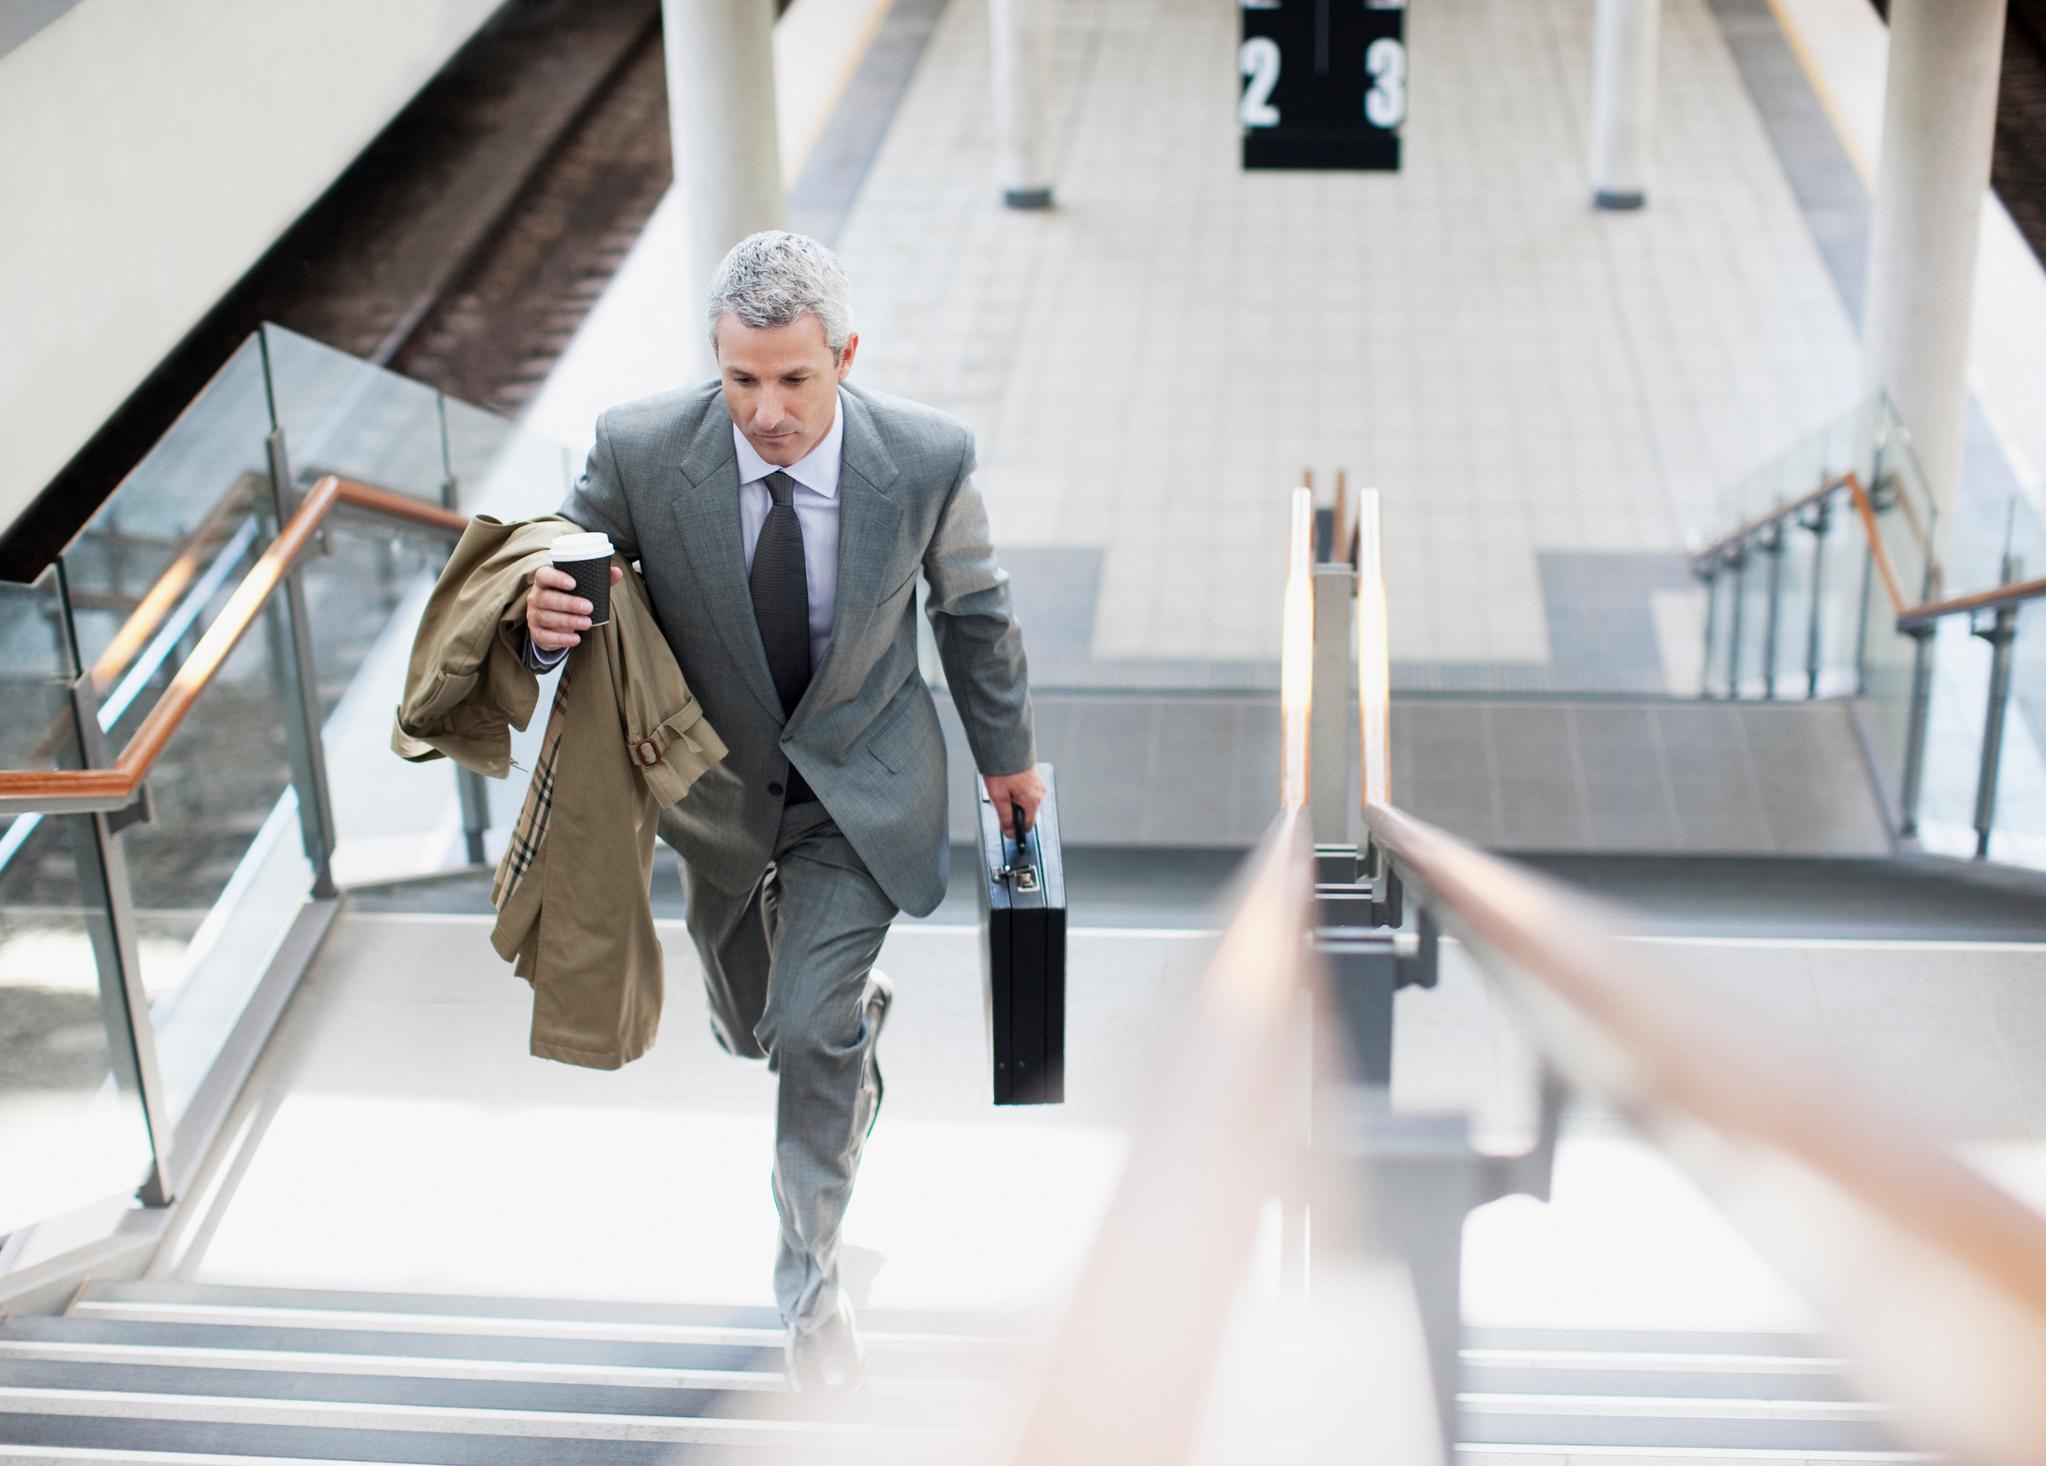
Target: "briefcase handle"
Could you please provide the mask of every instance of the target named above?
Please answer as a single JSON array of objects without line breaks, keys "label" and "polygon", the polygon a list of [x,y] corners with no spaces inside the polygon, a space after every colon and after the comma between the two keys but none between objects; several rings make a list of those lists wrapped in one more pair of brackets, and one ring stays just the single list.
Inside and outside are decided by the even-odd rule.
[{"label": "briefcase handle", "polygon": [[1003,864],[995,873],[998,879],[1014,881],[1020,890],[1033,891],[1039,888],[1040,876],[1035,863],[1028,859],[1028,834],[1025,829],[1024,813],[1020,805],[1012,805],[1012,818],[1016,844],[1015,856],[1011,858],[1008,851],[1007,836],[1003,842]]}]

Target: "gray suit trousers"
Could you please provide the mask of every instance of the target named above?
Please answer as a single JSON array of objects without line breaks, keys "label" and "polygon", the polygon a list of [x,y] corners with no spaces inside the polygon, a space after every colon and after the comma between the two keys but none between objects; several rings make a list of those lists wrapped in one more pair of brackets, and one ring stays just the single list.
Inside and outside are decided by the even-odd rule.
[{"label": "gray suit trousers", "polygon": [[800,1330],[823,1322],[838,1306],[838,1244],[868,1126],[876,1103],[871,971],[897,910],[819,801],[784,806],[768,867],[749,892],[737,896],[693,873],[690,861],[681,862],[687,926],[702,963],[714,1036],[736,1055],[765,1059],[778,1078],[772,1189],[781,1224],[773,1283],[783,1320]]}]

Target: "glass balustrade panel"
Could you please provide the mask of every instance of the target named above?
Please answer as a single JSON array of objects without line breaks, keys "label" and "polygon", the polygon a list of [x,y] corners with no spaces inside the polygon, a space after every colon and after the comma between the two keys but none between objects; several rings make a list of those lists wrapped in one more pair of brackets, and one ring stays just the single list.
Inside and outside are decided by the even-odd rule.
[{"label": "glass balustrade panel", "polygon": [[[319,687],[324,753],[336,824],[335,879],[344,886],[440,871],[464,859],[453,765],[441,760],[414,765],[391,752],[394,711],[402,700],[409,655],[424,608],[452,541],[348,514],[330,519],[329,550],[301,562]],[[514,773],[522,797],[525,776]]]},{"label": "glass balustrade panel", "polygon": [[1951,617],[1939,623],[1935,633],[1933,670],[1926,722],[1926,741],[1917,818],[1919,842],[1926,851],[1965,858],[1974,854],[1976,839],[1973,824],[1992,656],[1989,644],[1970,634],[1967,617]]},{"label": "glass balustrade panel", "polygon": [[2006,712],[1990,853],[1991,859],[2046,869],[2046,602],[2026,602],[2015,614],[2015,637],[2012,643],[2012,691]]},{"label": "glass balustrade panel", "polygon": [[[149,1000],[173,1120],[182,1113],[233,1028],[274,950],[309,896],[312,869],[304,855],[286,745],[286,721],[296,690],[285,677],[289,662],[281,597],[271,598],[160,755],[149,781],[156,811],[151,822],[132,826],[121,835],[136,912],[143,984]],[[115,752],[134,734],[135,714],[117,719],[108,739]],[[208,603],[202,626],[219,614],[232,586]]]},{"label": "glass balustrade panel", "polygon": [[466,514],[486,513],[505,521],[556,512],[583,463],[581,458],[563,444],[488,411],[451,398],[444,398],[447,463],[456,485],[457,507]]},{"label": "glass balustrade panel", "polygon": [[1905,765],[1916,641],[1896,631],[1897,610],[1876,554],[1863,537],[1861,575],[1861,634],[1858,683],[1874,772],[1884,792],[1885,805],[1893,825],[1900,817],[1901,782]]},{"label": "glass balustrade panel", "polygon": [[[1851,495],[1844,489],[1835,492],[1806,519],[1797,536],[1798,554],[1806,566],[1806,585],[1817,584],[1815,601],[1809,594],[1800,612],[1804,619],[1796,629],[1796,649],[1792,664],[1807,687],[1820,697],[1853,695],[1858,689],[1857,654],[1866,595],[1864,581],[1872,566],[1867,535]],[[1816,657],[1813,653],[1814,611],[1816,615]]]},{"label": "glass balustrade panel", "polygon": [[338,475],[379,488],[440,502],[446,469],[441,439],[439,395],[431,388],[274,325],[266,324],[262,331],[277,424],[283,430],[295,480],[305,490],[325,474]]},{"label": "glass balustrade panel", "polygon": [[83,663],[109,718],[148,704],[164,682],[159,670],[191,647],[206,628],[198,610],[225,584],[231,585],[260,552],[261,522],[272,500],[267,447],[271,424],[259,345],[251,336],[120,485],[62,555]]},{"label": "glass balustrade panel", "polygon": [[1876,534],[1895,573],[1896,587],[1905,605],[1916,604],[1934,593],[1939,580],[1953,586],[1951,573],[1933,573],[1943,529],[1932,493],[1907,434],[1886,411],[1878,430],[1869,492],[1876,511]]},{"label": "glass balustrade panel", "polygon": [[[0,1235],[138,1187],[149,1173],[151,1151],[111,943],[104,878],[88,816],[0,815]],[[65,689],[69,667],[53,570],[33,585],[0,584],[0,767],[37,771],[77,765],[78,738]]]}]

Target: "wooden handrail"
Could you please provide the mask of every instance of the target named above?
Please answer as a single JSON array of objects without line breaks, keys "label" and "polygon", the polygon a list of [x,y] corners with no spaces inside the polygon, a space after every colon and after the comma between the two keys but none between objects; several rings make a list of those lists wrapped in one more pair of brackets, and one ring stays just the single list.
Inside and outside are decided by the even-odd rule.
[{"label": "wooden handrail", "polygon": [[361,510],[382,519],[396,520],[418,527],[459,537],[470,523],[469,516],[401,493],[329,476],[320,482],[331,480],[338,484],[337,503],[341,506]]},{"label": "wooden handrail", "polygon": [[1237,881],[1226,926],[1178,1022],[1130,1148],[1128,1162],[1055,1343],[1014,1461],[1020,1466],[1164,1466],[1184,1460],[1235,1293],[1233,1286],[1253,1248],[1259,1217],[1294,1148],[1295,1000],[1313,970],[1306,938],[1314,889],[1305,812],[1286,809],[1274,822]]},{"label": "wooden handrail", "polygon": [[225,525],[231,514],[250,510],[245,492],[249,481],[266,482],[257,475],[244,474],[196,526],[183,549],[151,585],[87,672],[96,691],[110,688],[175,607],[187,588],[198,578],[203,562],[226,536]]},{"label": "wooden handrail", "polygon": [[320,479],[267,550],[251,568],[109,769],[0,771],[0,812],[17,813],[32,809],[67,812],[113,809],[129,805],[166,745],[337,503],[433,529],[459,533],[468,521],[459,513],[330,475]]},{"label": "wooden handrail", "polygon": [[[1952,615],[1989,610],[2046,597],[2046,577],[1945,598],[1914,602],[1907,596],[1880,529],[1872,496],[1855,471],[1829,480],[1817,490],[1756,517],[1690,559],[1694,572],[1701,573],[1732,545],[1839,490],[1846,489],[1867,538],[1884,592],[1895,616],[1897,631],[1908,631]],[[1907,522],[1922,545],[1922,531],[1905,505]]]},{"label": "wooden handrail", "polygon": [[[1473,847],[1366,792],[1363,814],[1372,845],[1447,932],[1466,944],[1515,1003],[1547,1061],[1578,1087],[1602,1097],[1653,1138],[1807,1297],[1849,1352],[1868,1392],[1900,1406],[1904,1425],[1924,1444],[1979,1466],[2032,1466],[2046,1437],[2046,1221],[1962,1163],[1927,1132],[1800,1048],[1662,965],[1651,953],[1607,935],[1605,913],[1550,882]],[[1861,514],[1892,604],[1904,609],[1865,487],[1851,474],[1841,478]],[[1360,596],[1383,582],[1383,564],[1366,559]]]},{"label": "wooden handrail", "polygon": [[1779,504],[1751,518],[1691,556],[1690,564],[1694,574],[1704,574],[1711,566],[1711,562],[1771,525],[1782,521],[1823,500],[1846,485],[1856,476],[1850,472],[1827,480],[1813,490],[1799,497]]},{"label": "wooden handrail", "polygon": [[1922,603],[1899,615],[1898,630],[1907,631],[1950,616],[2002,609],[2046,596],[2046,578],[2034,578],[1981,591]]},{"label": "wooden handrail", "polygon": [[1894,613],[1900,617],[1907,613],[1908,602],[1877,522],[1877,513],[1872,497],[1855,472],[1843,476],[1857,514],[1862,523],[1876,568]]},{"label": "wooden handrail", "polygon": [[1606,1098],[1648,1133],[1802,1290],[1857,1359],[1870,1392],[1900,1405],[1922,1442],[1974,1463],[2036,1463],[2046,1428],[2046,1221],[1968,1168],[1903,1114],[1888,1112],[1867,1091],[1718,1003],[1642,950],[1603,934],[1604,916],[1562,888],[1486,854],[1390,805],[1374,805],[1363,815],[1373,840],[1448,931],[1476,950],[1517,1003],[1544,1053],[1575,1083]]}]

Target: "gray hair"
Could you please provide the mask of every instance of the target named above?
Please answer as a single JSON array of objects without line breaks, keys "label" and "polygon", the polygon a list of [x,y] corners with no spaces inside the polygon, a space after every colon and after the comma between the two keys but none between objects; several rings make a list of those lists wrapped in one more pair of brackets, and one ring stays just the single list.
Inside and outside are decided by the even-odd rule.
[{"label": "gray hair", "polygon": [[715,357],[719,319],[729,313],[748,326],[765,329],[786,325],[806,314],[817,316],[834,357],[843,350],[852,333],[849,283],[833,251],[815,239],[784,231],[766,231],[750,235],[732,248],[715,272],[708,299],[707,320],[710,346]]}]

